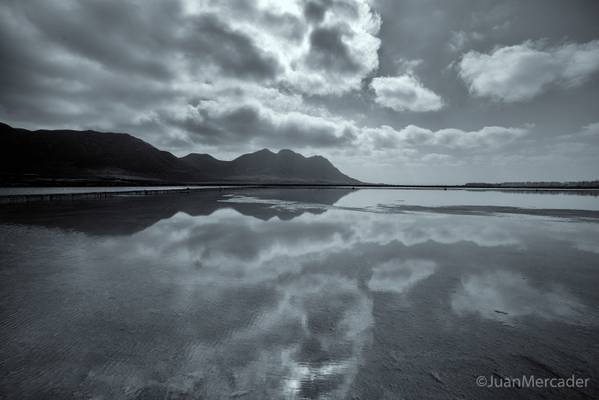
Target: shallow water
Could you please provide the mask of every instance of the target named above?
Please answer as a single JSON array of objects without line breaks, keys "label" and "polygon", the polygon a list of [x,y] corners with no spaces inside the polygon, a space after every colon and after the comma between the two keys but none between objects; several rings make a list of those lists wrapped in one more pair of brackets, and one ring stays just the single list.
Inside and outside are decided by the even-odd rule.
[{"label": "shallow water", "polygon": [[[575,207],[543,194],[531,215],[499,212],[492,205],[524,207],[530,200],[515,192],[507,204],[499,192],[488,202],[462,191],[463,199],[443,198],[447,192],[419,191],[417,195],[402,191],[319,189],[291,189],[283,190],[244,190],[13,205],[0,207],[0,367],[0,398],[103,398],[107,399],[184,398],[213,399],[322,398],[340,399],[509,398],[597,398],[599,394],[599,217],[594,213],[570,213],[568,219],[538,210]],[[573,375],[591,380],[584,388],[478,388],[475,377],[568,377]],[[466,208],[447,212],[435,205],[481,206],[486,212],[472,215]],[[586,197],[586,211],[596,210],[597,197]],[[401,205],[423,205],[416,213]]]},{"label": "shallow water", "polygon": [[87,186],[85,187],[0,187],[0,196],[29,195],[71,194],[74,194],[108,192],[145,191],[154,191],[173,190],[191,188],[210,188],[205,186]]},{"label": "shallow water", "polygon": [[377,204],[383,204],[387,206],[400,205],[405,205],[429,207],[459,206],[480,206],[515,207],[537,209],[556,209],[599,210],[599,190],[561,191],[537,191],[527,190],[521,191],[467,190],[387,190],[362,190],[353,192],[339,201],[338,206],[347,206],[370,207]]}]

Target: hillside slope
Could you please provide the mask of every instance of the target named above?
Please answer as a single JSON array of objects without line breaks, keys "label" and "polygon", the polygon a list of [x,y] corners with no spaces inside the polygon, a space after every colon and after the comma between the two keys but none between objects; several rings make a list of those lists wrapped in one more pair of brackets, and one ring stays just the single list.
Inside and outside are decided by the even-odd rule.
[{"label": "hillside slope", "polygon": [[177,183],[227,182],[246,183],[319,183],[354,184],[360,182],[343,174],[324,157],[316,156],[307,158],[290,150],[281,150],[277,154],[266,149],[243,155],[231,161],[219,160],[207,154],[192,154],[179,158],[166,151],[162,151],[143,141],[128,134],[90,131],[58,130],[45,130],[31,131],[13,128],[5,124],[0,124],[0,181],[5,184],[44,182],[58,183],[70,180],[111,183],[126,182]]}]

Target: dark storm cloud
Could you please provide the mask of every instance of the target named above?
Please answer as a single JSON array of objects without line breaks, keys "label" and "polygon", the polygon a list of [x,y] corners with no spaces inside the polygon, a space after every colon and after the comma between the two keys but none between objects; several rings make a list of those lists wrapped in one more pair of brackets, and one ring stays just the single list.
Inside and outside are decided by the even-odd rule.
[{"label": "dark storm cloud", "polygon": [[[107,20],[102,28],[107,31],[101,36],[88,28],[100,29],[98,20],[94,21],[93,14],[82,14],[80,18],[73,18],[78,10],[65,7],[60,10],[31,3],[18,3],[2,10],[1,17],[3,63],[0,78],[3,88],[0,97],[5,115],[12,119],[29,123],[37,123],[43,127],[53,115],[56,123],[71,124],[75,121],[94,120],[91,115],[113,102],[127,104],[118,98],[126,92],[129,101],[135,94],[133,88],[136,82],[145,81],[144,76],[158,81],[168,79],[170,75],[166,66],[157,62],[165,55],[153,48],[147,52],[160,56],[144,61],[139,48],[135,46],[127,47],[126,33],[120,30],[120,41],[109,36],[116,35],[118,23],[113,19]],[[145,102],[155,85],[150,84],[138,98]],[[131,75],[126,81],[120,78],[123,72]],[[120,16],[127,12],[126,8],[119,6]],[[135,37],[133,28],[128,34]],[[111,88],[115,89],[115,93],[109,93]],[[91,7],[98,3],[90,2]]]},{"label": "dark storm cloud", "polygon": [[184,40],[184,49],[189,51],[198,58],[198,63],[203,64],[208,60],[218,67],[224,74],[238,77],[262,79],[275,77],[280,67],[277,60],[273,57],[263,53],[253,42],[249,37],[228,27],[226,23],[219,19],[217,15],[207,14],[196,17],[193,22],[193,29]]},{"label": "dark storm cloud", "polygon": [[186,16],[179,2],[129,2],[92,0],[84,2],[11,2],[0,9],[0,33],[3,39],[0,43],[3,59],[0,68],[0,81],[3,89],[0,95],[0,109],[5,118],[31,125],[58,124],[76,126],[97,126],[96,121],[103,118],[119,125],[132,115],[127,110],[155,109],[160,103],[172,101],[183,93],[174,85],[187,68],[197,73],[199,68],[208,68],[216,73],[254,80],[260,80],[275,77],[279,67],[277,60],[261,51],[250,37],[236,31],[215,15]]},{"label": "dark storm cloud", "polygon": [[325,14],[327,10],[330,6],[332,2],[331,0],[327,0],[313,1],[312,0],[306,2],[304,6],[304,14],[307,19],[312,22],[319,23],[324,19]]},{"label": "dark storm cloud", "polygon": [[182,119],[170,118],[169,122],[175,126],[180,126],[190,133],[191,140],[210,145],[230,146],[240,143],[251,143],[258,147],[272,147],[277,148],[290,147],[299,148],[310,147],[314,148],[343,147],[350,145],[356,138],[355,128],[349,124],[337,123],[324,119],[311,117],[298,113],[278,114],[268,109],[264,109],[255,104],[244,104],[226,109],[205,107],[200,103],[192,114],[188,115]]},{"label": "dark storm cloud", "polygon": [[203,63],[210,62],[226,74],[255,78],[273,77],[278,67],[277,61],[262,52],[249,37],[232,28],[215,14],[211,13],[195,16],[185,16],[178,1],[135,3],[93,0],[82,3],[63,3],[63,7],[49,6],[16,6],[46,40],[62,46],[70,53],[96,62],[112,70],[138,74],[145,74],[154,79],[167,80],[174,78],[175,73],[170,58],[182,54],[192,62],[199,60]]},{"label": "dark storm cloud", "polygon": [[18,3],[13,9],[26,19],[37,31],[40,39],[61,46],[71,54],[96,62],[111,69],[138,74],[145,74],[155,79],[169,79],[173,73],[163,59],[175,44],[175,39],[173,30],[174,22],[180,18],[181,9],[176,2],[151,2],[141,11],[138,5],[132,3],[94,0],[80,3],[68,1],[45,6],[35,2]]},{"label": "dark storm cloud", "polygon": [[351,73],[359,71],[361,67],[359,62],[353,58],[348,47],[344,41],[344,36],[352,34],[345,26],[337,26],[335,27],[321,27],[314,29],[310,35],[310,51],[307,56],[307,63],[314,69],[320,69],[333,70],[342,73]]},{"label": "dark storm cloud", "polygon": [[[272,7],[260,8],[254,2],[240,1],[230,3],[208,2],[195,10],[196,3],[181,0],[159,1],[68,0],[61,2],[6,2],[0,8],[0,27],[3,61],[0,65],[0,118],[14,125],[32,128],[85,128],[130,132],[156,144],[179,148],[193,143],[250,149],[252,145],[290,147],[347,146],[357,134],[336,117],[322,118],[326,110],[305,114],[307,108],[295,99],[294,93],[339,93],[358,88],[362,76],[375,66],[378,40],[365,30],[367,26],[374,34],[378,28],[369,21],[368,8],[363,9],[361,18],[350,3],[357,0],[321,2],[323,16],[334,7],[346,10],[333,18],[331,26],[308,29],[311,23],[324,23],[322,17],[312,21],[313,9],[306,18],[301,4],[299,14],[292,9]],[[231,93],[220,99],[223,106],[220,113],[197,110],[190,113],[186,111],[195,98],[219,100],[219,90],[224,87],[242,87],[247,98],[262,96],[260,100],[249,106]],[[280,81],[287,89],[273,96],[259,92],[278,86]],[[363,44],[364,40],[368,41],[359,60],[349,47]],[[343,22],[344,14],[355,23],[351,28]],[[300,47],[303,41],[311,42],[309,49]],[[309,69],[306,65],[306,57],[312,61]],[[343,80],[337,77],[340,71],[344,73]]]}]

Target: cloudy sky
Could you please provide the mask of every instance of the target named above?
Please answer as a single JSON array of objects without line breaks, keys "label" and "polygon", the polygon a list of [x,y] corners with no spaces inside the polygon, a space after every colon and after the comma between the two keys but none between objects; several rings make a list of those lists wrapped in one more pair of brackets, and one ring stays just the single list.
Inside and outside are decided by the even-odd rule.
[{"label": "cloudy sky", "polygon": [[457,183],[479,181],[599,179],[599,3],[595,0],[288,0],[163,0],[27,0],[4,0],[0,5],[0,120],[16,127],[90,129],[127,132],[180,156],[192,152],[210,153],[225,160],[266,147],[274,150],[290,148],[306,155],[323,154],[349,175],[367,181],[395,183]]}]

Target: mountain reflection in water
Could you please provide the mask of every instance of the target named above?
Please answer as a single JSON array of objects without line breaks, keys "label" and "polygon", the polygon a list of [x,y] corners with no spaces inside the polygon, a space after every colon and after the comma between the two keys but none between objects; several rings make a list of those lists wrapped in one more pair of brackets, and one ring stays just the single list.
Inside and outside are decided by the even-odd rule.
[{"label": "mountain reflection in water", "polygon": [[[582,398],[598,396],[599,279],[599,224],[594,220],[576,220],[540,215],[471,215],[423,211],[412,213],[381,206],[373,190],[371,207],[338,206],[351,203],[352,190],[324,189],[208,191],[202,193],[6,206],[0,212],[2,313],[0,355],[3,361],[0,391],[10,398],[194,398],[203,399],[332,398]],[[591,386],[574,392],[570,389],[494,391],[476,386],[474,378],[479,375],[565,377],[573,374],[591,378]]]}]

